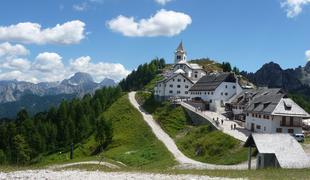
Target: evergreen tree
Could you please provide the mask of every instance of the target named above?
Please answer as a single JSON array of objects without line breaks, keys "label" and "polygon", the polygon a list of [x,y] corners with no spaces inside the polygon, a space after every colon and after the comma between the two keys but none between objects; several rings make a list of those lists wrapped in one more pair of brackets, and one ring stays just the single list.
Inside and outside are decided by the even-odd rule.
[{"label": "evergreen tree", "polygon": [[30,151],[29,146],[26,141],[24,137],[20,135],[16,135],[13,139],[12,156],[14,164],[15,163],[20,164],[24,164],[30,160]]},{"label": "evergreen tree", "polygon": [[99,143],[99,147],[100,151],[104,148],[110,143],[111,143],[113,135],[112,128],[112,126],[110,122],[107,122],[103,116],[101,116],[98,120],[97,122],[95,134],[95,138],[98,143]]}]

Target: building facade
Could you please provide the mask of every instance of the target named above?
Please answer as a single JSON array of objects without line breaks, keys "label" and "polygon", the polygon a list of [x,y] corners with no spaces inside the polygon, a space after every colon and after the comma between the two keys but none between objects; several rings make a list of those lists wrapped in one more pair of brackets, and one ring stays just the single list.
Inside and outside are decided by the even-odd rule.
[{"label": "building facade", "polygon": [[239,94],[242,90],[242,89],[238,82],[238,78],[236,77],[234,73],[230,73],[226,72],[228,73],[217,73],[209,74],[203,77],[189,90],[190,92],[190,97],[193,99],[201,99],[209,104],[209,110],[215,111],[219,111],[224,109],[225,105],[225,103],[229,102],[233,97]]},{"label": "building facade", "polygon": [[276,94],[268,93],[269,92],[260,95],[251,101],[244,111],[246,115],[245,128],[253,132],[266,133],[288,133],[293,134],[302,133],[302,122],[304,118],[308,118],[310,117],[308,113],[294,102],[293,100],[287,97],[287,95],[282,92]]},{"label": "building facade", "polygon": [[162,81],[157,82],[155,87],[154,90],[154,94],[156,98],[160,100],[167,99],[171,97],[184,98],[188,98],[190,97],[189,90],[200,78],[206,75],[206,73],[203,69],[202,67],[197,64],[187,62],[187,55],[182,42],[181,42],[175,52],[175,56],[174,61],[175,63],[170,71]]}]

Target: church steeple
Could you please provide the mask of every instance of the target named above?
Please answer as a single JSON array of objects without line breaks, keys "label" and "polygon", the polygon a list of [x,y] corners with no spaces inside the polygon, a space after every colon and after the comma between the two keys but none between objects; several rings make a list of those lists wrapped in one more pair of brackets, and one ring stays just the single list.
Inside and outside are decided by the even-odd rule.
[{"label": "church steeple", "polygon": [[181,61],[186,61],[186,52],[183,45],[183,42],[181,41],[178,47],[175,52],[175,64],[179,63]]}]

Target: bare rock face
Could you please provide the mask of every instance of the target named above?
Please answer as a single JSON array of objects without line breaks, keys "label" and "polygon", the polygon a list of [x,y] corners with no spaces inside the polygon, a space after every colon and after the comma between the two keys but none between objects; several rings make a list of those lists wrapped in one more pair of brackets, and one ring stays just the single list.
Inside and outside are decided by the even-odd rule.
[{"label": "bare rock face", "polygon": [[[66,99],[74,97],[82,97],[88,93],[94,93],[96,90],[106,86],[114,86],[117,84],[111,79],[106,79],[102,82],[98,83],[94,82],[94,81],[90,74],[78,72],[70,78],[66,79],[61,82],[43,82],[36,84],[28,82],[16,81],[17,80],[7,81],[0,81],[0,118],[5,117],[13,117],[20,108],[27,108],[28,104],[30,107],[30,102],[27,101],[33,101],[33,105],[34,104],[39,107],[44,107],[48,108],[50,104],[51,105],[56,105],[61,102],[62,98]],[[42,108],[41,111],[46,109]],[[11,112],[9,113],[3,113],[5,112]],[[35,113],[35,110],[32,111]],[[41,104],[44,103],[44,105]]]},{"label": "bare rock face", "polygon": [[280,65],[273,62],[269,62],[271,63],[264,64],[258,71],[254,73],[250,73],[242,72],[243,75],[259,86],[267,86],[273,88],[281,88],[285,89],[289,91],[294,90],[298,90],[303,89],[308,87],[306,86],[310,86],[310,63],[308,62],[305,67],[300,67],[293,69],[287,69],[285,70],[280,67]]}]

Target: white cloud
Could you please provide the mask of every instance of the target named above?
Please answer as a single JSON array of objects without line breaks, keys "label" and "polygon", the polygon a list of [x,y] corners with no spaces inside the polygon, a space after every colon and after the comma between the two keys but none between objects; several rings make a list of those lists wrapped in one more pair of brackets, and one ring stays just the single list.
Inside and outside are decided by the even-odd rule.
[{"label": "white cloud", "polygon": [[310,60],[310,50],[307,50],[305,53],[306,58],[309,62]]},{"label": "white cloud", "polygon": [[[28,59],[19,57],[25,55],[25,53],[21,53],[17,51],[19,53],[7,53],[0,57],[0,80],[11,80],[15,79],[21,81],[26,81],[35,83],[42,82],[51,82],[60,81],[71,76],[77,72],[85,72],[91,74],[95,81],[98,82],[102,81],[105,78],[110,78],[116,81],[118,81],[125,77],[130,73],[122,64],[114,63],[109,63],[101,62],[95,63],[91,62],[91,58],[88,56],[83,56],[76,59],[72,60],[66,65],[64,64],[63,59],[59,54],[52,52],[44,52],[37,55],[33,61],[29,61]],[[17,45],[11,45],[11,43],[9,47],[17,47]]]},{"label": "white cloud", "polygon": [[165,5],[167,3],[173,1],[171,0],[155,0],[155,2],[159,3],[157,4]]},{"label": "white cloud", "polygon": [[0,44],[0,57],[3,56],[24,56],[28,54],[29,54],[29,52],[24,46],[19,44],[13,45],[7,42]]},{"label": "white cloud", "polygon": [[91,62],[91,58],[88,56],[83,56],[71,61],[70,66],[70,70],[73,74],[76,72],[85,72],[91,74],[95,81],[99,82],[103,80],[105,78],[109,78],[118,81],[127,76],[130,72],[131,71],[126,70],[124,66],[122,64],[116,63],[105,63],[101,62],[97,63],[93,63]]},{"label": "white cloud", "polygon": [[85,38],[84,29],[85,31],[85,23],[78,20],[73,20],[75,21],[70,21],[63,24],[58,24],[54,27],[50,28],[42,29],[40,24],[36,23],[29,22],[19,23],[15,25],[5,26],[0,26],[0,40],[18,42],[26,43],[43,44],[78,44],[81,40]]},{"label": "white cloud", "polygon": [[44,52],[45,53],[40,53],[36,58],[33,64],[33,68],[36,70],[44,72],[48,72],[56,70],[63,69],[64,67],[63,63],[62,62],[62,57],[56,53]]},{"label": "white cloud", "polygon": [[190,16],[181,12],[169,11],[164,9],[159,10],[154,16],[152,16],[148,19],[142,19],[137,22],[133,17],[128,17],[121,15],[107,22],[108,27],[112,30],[120,33],[125,36],[134,37],[140,37],[147,36],[145,37],[166,36],[173,36],[179,34],[187,28],[187,26],[191,24],[192,20]]},{"label": "white cloud", "polygon": [[310,0],[284,0],[281,4],[282,7],[285,8],[287,15],[287,17],[292,18],[297,16],[302,12],[303,8],[303,6],[310,4]]}]

